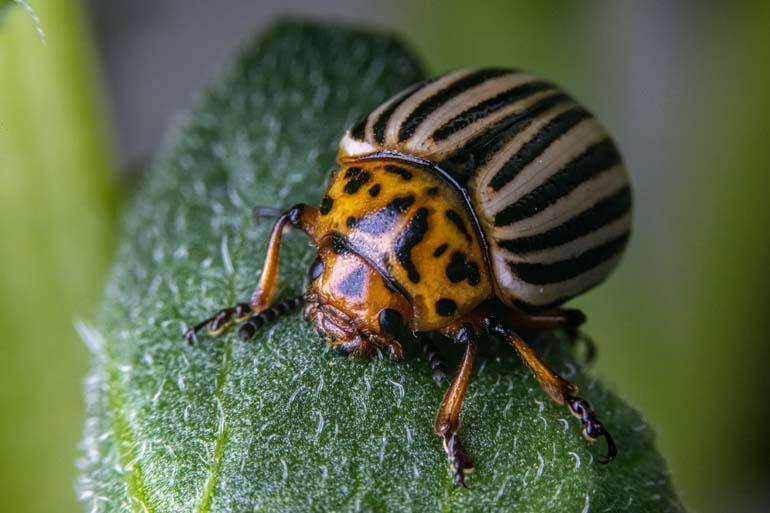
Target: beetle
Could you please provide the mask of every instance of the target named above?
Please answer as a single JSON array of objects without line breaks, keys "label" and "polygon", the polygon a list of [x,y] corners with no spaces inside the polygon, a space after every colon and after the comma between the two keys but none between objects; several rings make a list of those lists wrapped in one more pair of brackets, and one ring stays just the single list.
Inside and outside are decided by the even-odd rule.
[{"label": "beetle", "polygon": [[[578,387],[544,364],[517,331],[564,328],[574,338],[585,317],[580,311],[561,307],[564,302],[602,282],[618,262],[630,236],[631,190],[620,152],[595,117],[557,86],[521,71],[501,68],[473,68],[454,71],[414,85],[384,102],[346,132],[340,143],[336,167],[318,208],[301,203],[282,213],[268,209],[256,209],[256,215],[278,214],[271,233],[262,273],[250,301],[222,309],[184,333],[189,342],[202,327],[216,336],[235,320],[241,340],[249,340],[262,325],[304,303],[303,314],[331,346],[363,358],[378,348],[399,359],[403,343],[414,340],[416,335],[436,332],[465,346],[460,365],[444,396],[434,422],[435,433],[441,437],[456,484],[465,484],[465,474],[474,468],[456,432],[480,334],[498,335],[509,342],[548,394],[580,420],[583,434],[590,442],[604,436],[608,451],[602,462],[610,462],[617,454],[616,444],[587,401],[578,396]],[[305,232],[318,248],[305,295],[275,303],[282,232],[289,226]]]}]

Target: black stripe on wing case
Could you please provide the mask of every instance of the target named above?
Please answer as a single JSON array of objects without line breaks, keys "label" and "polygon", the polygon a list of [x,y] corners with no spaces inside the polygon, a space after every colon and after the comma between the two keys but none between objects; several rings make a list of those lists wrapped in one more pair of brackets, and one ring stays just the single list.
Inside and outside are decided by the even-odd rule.
[{"label": "black stripe on wing case", "polygon": [[389,106],[382,112],[374,123],[372,128],[375,141],[379,144],[383,144],[385,139],[385,130],[392,115],[398,107],[416,91],[433,81],[429,80],[413,85],[395,97]]},{"label": "black stripe on wing case", "polygon": [[511,239],[497,241],[499,246],[515,254],[524,254],[555,247],[575,240],[601,228],[619,219],[629,212],[631,207],[631,194],[629,186],[625,186],[614,194],[600,201],[558,226],[539,234]]},{"label": "black stripe on wing case", "polygon": [[590,113],[579,107],[561,113],[544,126],[528,141],[500,169],[488,184],[497,192],[515,177],[518,173],[539,156],[552,144],[581,121],[590,117]]},{"label": "black stripe on wing case", "polygon": [[364,140],[365,136],[365,130],[368,119],[368,116],[366,116],[362,119],[355,125],[351,128],[350,133],[351,137],[358,140]]},{"label": "black stripe on wing case", "polygon": [[511,114],[471,138],[450,155],[446,160],[468,160],[468,156],[474,156],[470,160],[473,164],[470,169],[464,170],[462,181],[464,180],[492,158],[513,140],[515,136],[521,132],[534,121],[536,117],[563,102],[573,100],[569,96],[563,93],[557,93],[540,100],[523,111]]},{"label": "black stripe on wing case", "polygon": [[541,212],[585,182],[591,179],[620,162],[621,158],[613,142],[609,139],[605,139],[591,146],[540,185],[495,215],[494,226],[504,226],[521,220]]},{"label": "black stripe on wing case", "polygon": [[439,141],[446,139],[457,132],[473,124],[515,102],[541,91],[554,87],[552,84],[541,81],[531,81],[512,88],[472,106],[456,116],[440,127],[432,134],[432,139]]},{"label": "black stripe on wing case", "polygon": [[447,102],[470,88],[477,86],[493,78],[512,73],[512,70],[504,69],[489,68],[475,71],[455,81],[424,100],[413,110],[402,124],[399,130],[399,142],[402,142],[410,138],[419,125],[435,111]]},{"label": "black stripe on wing case", "polygon": [[[481,146],[477,156],[480,167],[493,159],[497,153],[506,147],[516,136],[530,125],[537,117],[563,102],[570,101],[571,97],[564,93],[557,93],[541,99],[524,110],[513,114],[503,119],[492,128],[481,135],[482,141],[475,138],[471,143],[475,142],[476,146]],[[457,153],[467,152],[465,148]]]},{"label": "black stripe on wing case", "polygon": [[510,268],[513,274],[522,281],[535,285],[546,285],[565,281],[579,276],[611,259],[623,250],[629,238],[630,231],[623,234],[585,252],[575,257],[569,259],[547,264],[533,263],[509,263]]}]

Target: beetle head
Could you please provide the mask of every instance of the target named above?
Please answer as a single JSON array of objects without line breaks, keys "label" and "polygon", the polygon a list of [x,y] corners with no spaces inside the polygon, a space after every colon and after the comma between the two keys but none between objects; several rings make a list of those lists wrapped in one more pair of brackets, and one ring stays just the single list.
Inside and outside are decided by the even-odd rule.
[{"label": "beetle head", "polygon": [[382,347],[392,356],[401,357],[401,347],[399,343],[413,336],[407,326],[412,310],[405,297],[391,286],[373,266],[359,255],[336,247],[330,242],[319,245],[319,256],[310,268],[310,282],[304,314],[314,325],[318,333],[326,338],[332,346],[357,356],[365,356],[377,347]]}]

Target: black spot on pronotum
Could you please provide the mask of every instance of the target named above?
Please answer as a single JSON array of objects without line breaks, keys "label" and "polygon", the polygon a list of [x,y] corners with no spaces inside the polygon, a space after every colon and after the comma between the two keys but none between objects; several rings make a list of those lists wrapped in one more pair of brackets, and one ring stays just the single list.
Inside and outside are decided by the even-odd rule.
[{"label": "black spot on pronotum", "polygon": [[385,172],[399,175],[403,180],[407,181],[411,180],[413,176],[411,172],[404,168],[400,166],[388,164],[384,166]]},{"label": "black spot on pronotum", "polygon": [[371,197],[376,197],[379,195],[381,188],[380,184],[376,184],[369,188],[368,192]]},{"label": "black spot on pronotum", "polygon": [[352,178],[356,176],[361,173],[361,168],[357,167],[351,167],[346,170],[344,177],[348,179]]},{"label": "black spot on pronotum", "polygon": [[333,200],[328,196],[324,196],[321,201],[320,208],[320,214],[325,215],[329,213],[333,205]]},{"label": "black spot on pronotum", "polygon": [[365,286],[366,276],[365,270],[363,266],[358,266],[340,281],[337,287],[338,292],[344,297],[361,297]]},{"label": "black spot on pronotum", "polygon": [[448,248],[448,244],[447,243],[443,243],[434,250],[433,256],[437,258],[443,255]]},{"label": "black spot on pronotum", "polygon": [[359,172],[349,181],[345,184],[344,189],[345,193],[350,194],[355,194],[364,184],[368,182],[370,176],[368,172]]},{"label": "black spot on pronotum", "polygon": [[346,225],[348,228],[352,228],[355,227],[358,221],[358,219],[352,216],[349,216],[346,220]]},{"label": "black spot on pronotum", "polygon": [[439,187],[435,186],[428,189],[427,190],[427,194],[430,196],[436,196],[438,195],[440,191]]},{"label": "black spot on pronotum", "polygon": [[448,279],[453,283],[458,283],[467,279],[469,284],[475,286],[480,282],[480,274],[478,265],[475,262],[467,261],[465,254],[460,252],[453,252],[449,263],[446,268],[446,274]]},{"label": "black spot on pronotum", "polygon": [[462,218],[456,211],[452,210],[446,210],[445,214],[448,220],[452,222],[457,228],[465,237],[470,243],[471,237]]},{"label": "black spot on pronotum", "polygon": [[452,300],[447,298],[440,298],[436,303],[435,307],[436,311],[439,315],[448,317],[453,315],[457,312],[457,307],[456,302]]},{"label": "black spot on pronotum", "polygon": [[414,283],[419,283],[420,279],[420,275],[414,263],[411,258],[411,250],[422,241],[427,231],[428,227],[427,219],[428,215],[428,209],[420,207],[396,241],[395,248],[395,253],[401,265],[407,272],[407,277]]},{"label": "black spot on pronotum", "polygon": [[310,279],[313,281],[319,278],[323,274],[324,270],[324,264],[320,257],[317,257],[311,265],[309,272]]},{"label": "black spot on pronotum", "polygon": [[331,245],[332,251],[336,254],[343,254],[349,252],[349,248],[346,239],[338,233],[333,233],[331,236]]}]

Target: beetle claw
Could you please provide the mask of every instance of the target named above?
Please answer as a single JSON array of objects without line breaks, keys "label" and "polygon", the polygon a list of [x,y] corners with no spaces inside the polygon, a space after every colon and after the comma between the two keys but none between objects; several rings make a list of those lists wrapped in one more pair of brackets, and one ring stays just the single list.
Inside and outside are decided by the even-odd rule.
[{"label": "beetle claw", "polygon": [[592,442],[596,441],[599,437],[604,437],[607,445],[607,454],[600,459],[600,463],[607,464],[614,460],[617,455],[617,447],[613,438],[596,416],[588,402],[580,397],[573,396],[569,396],[565,398],[571,413],[581,421],[583,427],[582,432],[585,438]]}]

